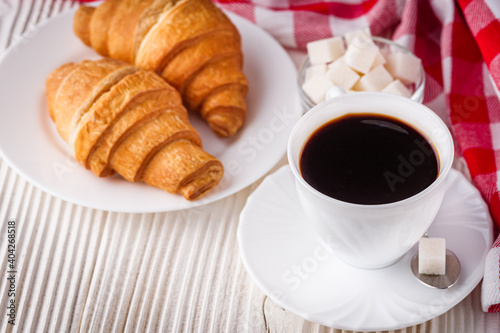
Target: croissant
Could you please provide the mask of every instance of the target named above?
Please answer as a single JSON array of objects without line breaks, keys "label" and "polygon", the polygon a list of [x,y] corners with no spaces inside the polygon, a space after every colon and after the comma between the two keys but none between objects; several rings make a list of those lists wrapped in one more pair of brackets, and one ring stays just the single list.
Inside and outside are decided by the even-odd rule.
[{"label": "croissant", "polygon": [[242,71],[243,59],[239,32],[226,15],[209,0],[108,0],[96,8],[83,6],[78,9],[74,17],[74,32],[87,45],[95,49],[99,54],[130,63],[144,69],[155,71],[180,92],[186,107],[190,110],[199,112],[215,133],[223,137],[232,136],[243,124],[247,109],[245,99],[248,88],[248,83]]},{"label": "croissant", "polygon": [[105,58],[99,60],[65,64],[48,75],[46,82],[46,94],[49,113],[60,135],[71,147],[78,162],[100,177],[108,176],[116,172],[129,181],[143,181],[150,185],[172,193],[179,193],[189,200],[196,200],[218,184],[223,174],[223,167],[220,161],[202,150],[200,136],[190,124],[180,94],[171,86],[153,72],[140,69],[122,61]]}]

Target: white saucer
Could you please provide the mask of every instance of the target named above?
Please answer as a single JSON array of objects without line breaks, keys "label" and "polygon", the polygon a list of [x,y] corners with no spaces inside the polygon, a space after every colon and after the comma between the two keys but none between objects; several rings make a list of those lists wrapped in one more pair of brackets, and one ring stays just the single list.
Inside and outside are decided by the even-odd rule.
[{"label": "white saucer", "polygon": [[365,270],[349,266],[327,250],[314,232],[308,225],[295,192],[294,179],[288,164],[265,179],[249,198],[240,216],[238,235],[240,253],[247,270],[262,291],[280,306],[310,321],[339,329],[367,331],[400,329],[426,321],[447,311],[468,295],[483,278],[485,256],[493,241],[492,222],[486,205],[477,190],[457,170],[451,170],[447,183],[447,191],[440,210],[428,233],[430,237],[445,237],[448,248],[456,254],[461,262],[462,272],[457,284],[446,290],[433,289],[425,286],[416,279],[411,270],[410,262],[417,249],[416,245],[400,261],[389,267],[377,270]]}]

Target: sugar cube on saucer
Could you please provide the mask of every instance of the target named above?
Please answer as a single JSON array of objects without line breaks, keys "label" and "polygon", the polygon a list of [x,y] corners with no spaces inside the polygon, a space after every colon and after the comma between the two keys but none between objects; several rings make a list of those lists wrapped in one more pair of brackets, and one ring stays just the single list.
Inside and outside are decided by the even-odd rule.
[{"label": "sugar cube on saucer", "polygon": [[434,275],[444,275],[446,272],[446,243],[444,238],[427,238],[425,237],[419,240],[419,249],[418,260],[419,274]]},{"label": "sugar cube on saucer", "polygon": [[309,42],[307,45],[307,49],[310,62],[314,65],[324,63],[328,63],[333,61],[337,59],[343,55],[345,51],[343,41],[341,37],[335,37],[331,38],[323,39],[317,41]]}]

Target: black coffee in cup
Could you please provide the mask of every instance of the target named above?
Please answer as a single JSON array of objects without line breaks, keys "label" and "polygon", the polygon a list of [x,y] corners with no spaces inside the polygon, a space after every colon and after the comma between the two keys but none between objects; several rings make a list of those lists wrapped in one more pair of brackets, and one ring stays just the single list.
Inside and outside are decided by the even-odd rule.
[{"label": "black coffee in cup", "polygon": [[374,114],[349,114],[324,124],[311,135],[302,149],[300,160],[300,172],[307,183],[323,194],[342,201],[359,204],[384,204],[402,200],[421,192],[437,179],[439,172],[439,160],[432,144],[415,128],[395,118]]}]

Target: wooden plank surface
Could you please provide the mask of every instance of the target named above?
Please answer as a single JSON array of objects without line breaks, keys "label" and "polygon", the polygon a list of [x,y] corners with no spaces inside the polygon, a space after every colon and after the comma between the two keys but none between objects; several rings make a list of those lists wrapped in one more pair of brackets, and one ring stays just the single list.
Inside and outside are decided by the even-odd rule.
[{"label": "wooden plank surface", "polygon": [[[16,326],[9,325],[5,307],[9,298],[7,278],[0,279],[0,331],[8,332],[347,332],[325,327],[306,321],[279,307],[261,292],[246,272],[239,257],[236,236],[239,215],[249,195],[257,187],[257,183],[230,197],[202,207],[176,212],[149,214],[131,214],[113,213],[84,208],[53,197],[30,185],[0,160],[0,229],[1,269],[7,266],[7,220],[16,220],[17,243]],[[69,1],[55,0],[0,0],[0,52],[19,38],[29,38],[31,32],[41,23],[60,12],[71,9],[78,4]],[[465,300],[443,315],[423,324],[397,332],[500,332],[500,314],[486,314],[481,311],[479,286]],[[27,80],[30,74],[21,73]]]}]

